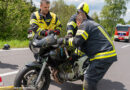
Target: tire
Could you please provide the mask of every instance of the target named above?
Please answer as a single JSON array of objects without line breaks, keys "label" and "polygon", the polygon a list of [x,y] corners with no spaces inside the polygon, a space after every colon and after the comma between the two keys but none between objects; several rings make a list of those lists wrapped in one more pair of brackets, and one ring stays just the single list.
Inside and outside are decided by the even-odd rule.
[{"label": "tire", "polygon": [[84,77],[85,76],[82,76],[81,75],[80,79],[83,83]]},{"label": "tire", "polygon": [[[37,69],[30,67],[26,67],[26,66],[20,70],[16,76],[15,79],[14,83],[14,87],[22,87],[21,84],[22,81],[24,77],[24,75],[26,75],[29,71],[34,70],[38,71],[40,70],[35,70]],[[50,71],[47,67],[44,71],[43,77],[44,76],[45,77],[45,81],[43,86],[39,89],[37,90],[48,90],[50,83],[51,79],[50,78]],[[27,86],[26,86],[24,87],[29,87]]]},{"label": "tire", "polygon": [[114,39],[114,41],[119,42],[119,39]]},{"label": "tire", "polygon": [[130,41],[130,39],[124,41],[127,42],[129,43]]}]

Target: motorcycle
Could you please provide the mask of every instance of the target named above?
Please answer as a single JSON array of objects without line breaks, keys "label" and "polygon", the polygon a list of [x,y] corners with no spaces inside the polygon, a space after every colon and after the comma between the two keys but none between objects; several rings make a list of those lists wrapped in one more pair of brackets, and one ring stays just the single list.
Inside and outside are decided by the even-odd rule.
[{"label": "motorcycle", "polygon": [[[33,52],[35,52],[36,60],[26,65],[21,69],[20,70],[17,74],[15,78],[14,85],[14,87],[30,87],[32,90],[32,88],[35,90],[48,90],[51,80],[51,76],[52,76],[54,81],[59,84],[61,84],[67,81],[71,81],[82,80],[84,79],[84,71],[86,70],[87,66],[84,67],[83,65],[87,60],[88,57],[87,56],[83,56],[79,58],[77,58],[79,59],[72,64],[70,61],[70,58],[73,52],[72,51],[72,50],[67,49],[67,46],[65,45],[58,45],[57,42],[58,39],[56,34],[52,33],[47,36],[41,39],[38,39],[38,34],[35,34],[34,38],[30,44],[30,47]],[[44,53],[42,52],[43,50],[44,52]]]}]

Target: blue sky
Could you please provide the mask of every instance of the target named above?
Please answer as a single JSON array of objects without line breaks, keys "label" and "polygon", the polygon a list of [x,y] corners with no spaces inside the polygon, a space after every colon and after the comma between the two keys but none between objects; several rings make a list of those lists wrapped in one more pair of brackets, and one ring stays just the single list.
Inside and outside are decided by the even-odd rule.
[{"label": "blue sky", "polygon": [[[76,7],[79,3],[83,2],[87,2],[89,4],[90,8],[90,13],[89,14],[91,15],[95,12],[97,12],[99,15],[100,13],[102,9],[102,8],[105,4],[104,0],[63,0],[69,5],[70,4],[74,4]],[[130,19],[130,1],[127,5],[127,11],[125,16],[124,17],[125,21],[129,21]],[[34,3],[38,8],[39,6],[40,2],[39,4],[40,0],[33,0]],[[52,2],[57,0],[50,0]]]}]

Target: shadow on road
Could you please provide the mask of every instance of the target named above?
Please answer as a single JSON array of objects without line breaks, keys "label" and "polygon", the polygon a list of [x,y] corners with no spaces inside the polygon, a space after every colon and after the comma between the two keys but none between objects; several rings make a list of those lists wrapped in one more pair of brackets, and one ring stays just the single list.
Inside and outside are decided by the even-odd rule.
[{"label": "shadow on road", "polygon": [[113,42],[122,43],[129,44],[130,42],[120,41],[115,41]]},{"label": "shadow on road", "polygon": [[5,68],[14,69],[12,70],[18,69],[18,65],[14,65],[6,63],[4,63],[0,62],[0,70],[1,68]]},{"label": "shadow on road", "polygon": [[52,81],[51,80],[51,84],[56,86],[60,88],[62,89],[60,90],[82,90],[82,84],[77,84],[69,82],[65,82],[64,84],[57,84],[56,82]]},{"label": "shadow on road", "polygon": [[[126,90],[128,89],[125,89],[125,85],[124,85],[120,82],[113,82],[110,80],[109,80],[104,79],[100,81],[98,85],[98,90]],[[82,84],[77,84],[69,82],[65,82],[64,84],[60,84],[62,85],[55,83],[57,82],[52,81],[51,84],[56,86],[60,88],[62,89],[60,90],[82,90]]]},{"label": "shadow on road", "polygon": [[128,90],[126,89],[125,89],[125,85],[124,84],[120,82],[115,82],[117,81],[114,82],[110,80],[108,80],[104,79],[100,81],[98,85],[98,90]]}]

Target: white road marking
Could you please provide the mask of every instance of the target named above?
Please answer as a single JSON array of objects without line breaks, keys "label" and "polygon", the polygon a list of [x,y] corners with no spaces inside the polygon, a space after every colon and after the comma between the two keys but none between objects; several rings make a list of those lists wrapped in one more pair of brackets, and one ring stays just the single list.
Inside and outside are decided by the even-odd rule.
[{"label": "white road marking", "polygon": [[12,48],[14,49],[6,50],[0,50],[0,52],[3,52],[14,51],[27,50],[30,48]]},{"label": "white road marking", "polygon": [[121,47],[121,48],[125,48],[130,46],[130,44],[126,45]]},{"label": "white road marking", "polygon": [[3,77],[11,75],[17,74],[19,70],[15,71],[6,73],[0,74],[1,77]]}]

